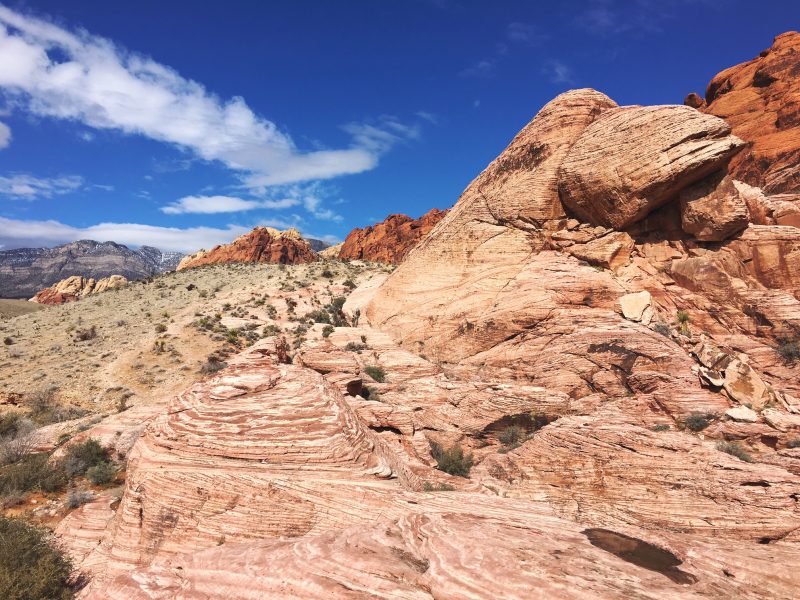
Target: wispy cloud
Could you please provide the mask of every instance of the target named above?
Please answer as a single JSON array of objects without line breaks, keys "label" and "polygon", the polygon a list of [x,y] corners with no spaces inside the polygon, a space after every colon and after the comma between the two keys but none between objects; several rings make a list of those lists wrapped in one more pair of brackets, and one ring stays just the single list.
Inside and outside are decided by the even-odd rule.
[{"label": "wispy cloud", "polygon": [[438,116],[430,112],[421,110],[415,113],[415,116],[428,122],[434,125],[439,125],[439,120]]},{"label": "wispy cloud", "polygon": [[561,84],[570,84],[574,83],[573,73],[571,68],[560,60],[554,59],[549,59],[543,64],[542,71],[550,80],[552,83]]},{"label": "wispy cloud", "polygon": [[186,196],[168,205],[161,207],[160,210],[166,214],[211,214],[241,212],[259,209],[283,209],[299,205],[301,201],[292,197],[279,200],[251,200],[228,196],[216,195],[214,196]]},{"label": "wispy cloud", "polygon": [[241,97],[222,99],[205,89],[200,83],[186,79],[169,67],[116,46],[112,41],[81,31],[73,32],[43,20],[27,16],[0,5],[0,84],[12,106],[38,116],[78,121],[92,128],[117,130],[129,134],[138,134],[188,150],[201,159],[221,162],[263,186],[324,179],[366,171],[375,167],[382,153],[389,149],[388,139],[401,139],[396,130],[387,130],[393,137],[380,139],[377,133],[356,136],[348,148],[304,151],[297,147],[290,136],[270,121],[254,112]]},{"label": "wispy cloud", "polygon": [[8,197],[17,199],[32,200],[40,198],[47,198],[76,191],[83,186],[83,180],[80,176],[71,175],[52,178],[39,178],[26,174],[13,174],[9,176],[0,176],[0,196]]},{"label": "wispy cloud", "polygon": [[496,66],[496,60],[492,59],[483,59],[461,71],[459,75],[462,77],[488,77],[493,74]]},{"label": "wispy cloud", "polygon": [[132,223],[103,223],[83,228],[75,227],[56,221],[17,220],[0,217],[0,245],[11,248],[18,247],[28,247],[51,246],[82,239],[91,239],[99,241],[113,241],[130,246],[150,245],[167,251],[192,252],[200,248],[209,248],[215,245],[228,242],[251,229],[235,225],[229,225],[225,228],[197,227],[183,229]]},{"label": "wispy cloud", "polygon": [[634,33],[638,35],[663,32],[663,22],[679,17],[689,5],[705,5],[711,7],[718,7],[725,4],[716,0],[637,0],[621,2],[617,0],[590,0],[584,9],[578,12],[575,18],[575,26],[591,34],[603,37],[626,33]]},{"label": "wispy cloud", "polygon": [[4,123],[0,122],[0,150],[9,146],[12,138],[11,129]]},{"label": "wispy cloud", "polygon": [[550,37],[535,25],[521,22],[511,22],[506,27],[505,33],[502,41],[496,43],[493,55],[482,59],[462,70],[458,75],[468,78],[486,78],[493,75],[497,67],[500,58],[509,54],[514,47],[527,46],[536,46],[545,42]]}]

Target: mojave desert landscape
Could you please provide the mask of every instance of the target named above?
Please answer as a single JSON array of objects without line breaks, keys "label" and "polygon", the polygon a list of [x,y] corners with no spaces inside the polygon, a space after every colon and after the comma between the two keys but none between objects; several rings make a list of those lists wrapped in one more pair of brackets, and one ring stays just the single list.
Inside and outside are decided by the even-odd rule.
[{"label": "mojave desert landscape", "polygon": [[16,289],[26,289],[25,268],[44,282],[39,256],[49,257],[47,279],[28,300],[0,300],[0,588],[8,598],[148,599],[463,598],[797,598],[800,581],[800,33],[789,31],[758,55],[713,77],[703,97],[691,92],[683,104],[621,105],[600,90],[577,86],[550,99],[456,198],[415,218],[398,213],[315,247],[298,228],[258,225],[214,246],[168,254],[168,266],[110,275],[107,264],[145,260],[125,246],[81,242],[75,248],[27,251],[34,259],[7,267]]}]

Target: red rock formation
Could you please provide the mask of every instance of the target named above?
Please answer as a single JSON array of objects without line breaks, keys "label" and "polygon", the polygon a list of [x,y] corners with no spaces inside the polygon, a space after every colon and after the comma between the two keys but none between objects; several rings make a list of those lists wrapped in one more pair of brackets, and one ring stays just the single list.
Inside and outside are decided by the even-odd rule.
[{"label": "red rock formation", "polygon": [[399,214],[391,215],[381,222],[363,229],[357,228],[349,233],[340,250],[338,257],[343,260],[352,260],[356,259],[397,264],[401,262],[412,248],[416,246],[436,225],[447,214],[447,210],[442,211],[434,208],[418,219],[413,219],[405,215]]},{"label": "red rock formation", "polygon": [[752,60],[724,70],[714,77],[708,86],[703,111],[723,118],[732,126],[734,134],[749,143],[749,147],[731,162],[731,173],[735,178],[764,189],[766,193],[800,192],[800,32],[788,32],[776,37],[771,47]]},{"label": "red rock formation", "polygon": [[300,264],[316,261],[318,257],[309,244],[295,228],[284,231],[280,231],[267,227],[257,227],[250,232],[237,238],[229,244],[218,246],[209,251],[202,250],[186,257],[181,261],[176,270],[181,270],[209,264],[230,263],[263,263]]}]

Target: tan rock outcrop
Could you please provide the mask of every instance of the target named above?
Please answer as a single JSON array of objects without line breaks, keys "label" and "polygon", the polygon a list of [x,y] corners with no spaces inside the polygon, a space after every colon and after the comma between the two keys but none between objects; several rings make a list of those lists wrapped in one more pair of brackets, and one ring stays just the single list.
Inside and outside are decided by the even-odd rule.
[{"label": "tan rock outcrop", "polygon": [[99,280],[77,276],[72,276],[58,282],[52,286],[38,292],[30,301],[43,304],[56,305],[74,301],[89,295],[95,294],[118,288],[128,284],[128,280],[124,277],[119,275],[113,275]]},{"label": "tan rock outcrop", "polygon": [[680,194],[682,230],[700,241],[722,241],[746,228],[749,223],[749,214],[747,205],[731,178],[724,173],[720,172],[686,188]]},{"label": "tan rock outcrop", "polygon": [[620,229],[638,221],[673,198],[685,187],[722,168],[744,144],[730,133],[731,129],[724,121],[683,106],[654,106],[650,107],[624,107],[606,112],[587,128],[571,147],[560,168],[559,187],[562,203],[580,219],[598,225]]},{"label": "tan rock outcrop", "polygon": [[209,251],[201,250],[182,259],[175,270],[181,270],[209,264],[245,262],[291,264],[300,264],[316,261],[318,257],[307,240],[294,228],[283,231],[268,227],[256,227],[252,231],[237,238],[229,244],[217,246]]}]

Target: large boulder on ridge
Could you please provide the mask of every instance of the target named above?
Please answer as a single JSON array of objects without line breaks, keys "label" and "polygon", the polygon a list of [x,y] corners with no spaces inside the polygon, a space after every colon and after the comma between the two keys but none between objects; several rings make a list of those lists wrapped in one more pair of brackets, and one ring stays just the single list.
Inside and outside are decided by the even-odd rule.
[{"label": "large boulder on ridge", "polygon": [[675,197],[681,189],[721,169],[742,146],[743,142],[731,134],[730,126],[721,120],[685,106],[636,106],[607,111],[588,127],[570,149],[559,170],[559,190],[564,206],[583,221],[617,229],[622,229],[640,220]]}]

